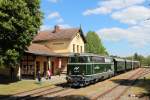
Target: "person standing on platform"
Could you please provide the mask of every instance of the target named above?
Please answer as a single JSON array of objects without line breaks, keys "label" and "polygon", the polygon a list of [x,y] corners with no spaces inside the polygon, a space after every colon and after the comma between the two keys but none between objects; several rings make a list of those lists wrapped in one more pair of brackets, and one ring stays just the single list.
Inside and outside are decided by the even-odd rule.
[{"label": "person standing on platform", "polygon": [[48,78],[49,79],[51,79],[51,72],[50,68],[47,72]]},{"label": "person standing on platform", "polygon": [[40,69],[37,74],[37,78],[39,83],[41,83],[41,80]]}]

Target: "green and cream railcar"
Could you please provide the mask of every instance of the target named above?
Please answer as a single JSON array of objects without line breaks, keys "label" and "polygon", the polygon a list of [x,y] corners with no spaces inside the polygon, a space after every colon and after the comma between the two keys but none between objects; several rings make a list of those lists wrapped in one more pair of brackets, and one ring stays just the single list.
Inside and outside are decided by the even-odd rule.
[{"label": "green and cream railcar", "polygon": [[114,63],[114,71],[116,75],[119,73],[124,72],[126,70],[125,65],[125,60],[120,58],[115,58],[113,59]]},{"label": "green and cream railcar", "polygon": [[96,82],[100,80],[108,78],[114,75],[114,66],[112,62],[112,59],[108,57],[100,56],[92,54],[79,54],[81,55],[76,55],[70,56],[69,62],[67,66],[67,76],[66,78],[68,83],[70,83],[74,86],[81,86],[88,85],[88,84]]},{"label": "green and cream railcar", "polygon": [[133,65],[133,69],[141,67],[140,66],[140,62],[138,61],[132,61]]},{"label": "green and cream railcar", "polygon": [[126,70],[131,70],[133,68],[133,64],[131,60],[127,60],[125,61],[126,65]]}]

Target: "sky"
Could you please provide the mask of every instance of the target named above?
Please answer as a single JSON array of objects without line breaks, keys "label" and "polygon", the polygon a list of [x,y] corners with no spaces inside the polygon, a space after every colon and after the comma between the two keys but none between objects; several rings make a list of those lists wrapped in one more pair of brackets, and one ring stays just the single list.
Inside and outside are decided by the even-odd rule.
[{"label": "sky", "polygon": [[142,55],[146,56],[150,55],[150,0],[41,0],[41,10],[44,14],[43,23],[41,26],[40,31],[44,30],[51,29],[55,26],[53,25],[58,25],[62,28],[77,28],[81,26],[85,36],[88,31],[94,31],[98,34],[106,49],[109,53],[111,55],[115,55],[123,57],[133,55],[135,52]]}]

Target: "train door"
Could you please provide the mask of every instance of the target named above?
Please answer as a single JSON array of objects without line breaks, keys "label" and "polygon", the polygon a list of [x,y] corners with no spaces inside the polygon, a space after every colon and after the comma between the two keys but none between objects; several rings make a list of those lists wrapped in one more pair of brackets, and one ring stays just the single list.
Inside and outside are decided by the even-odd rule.
[{"label": "train door", "polygon": [[118,61],[114,60],[114,70],[115,76],[117,73],[117,62]]}]

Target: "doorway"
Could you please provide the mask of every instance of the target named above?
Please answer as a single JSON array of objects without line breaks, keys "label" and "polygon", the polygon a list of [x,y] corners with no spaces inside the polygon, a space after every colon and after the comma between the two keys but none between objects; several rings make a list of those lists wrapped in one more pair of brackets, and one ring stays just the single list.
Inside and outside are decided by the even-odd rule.
[{"label": "doorway", "polygon": [[46,75],[47,69],[47,62],[44,62],[43,65],[44,65],[43,70],[43,77],[47,76]]},{"label": "doorway", "polygon": [[40,72],[40,62],[38,60],[36,63],[36,76],[38,72],[39,70]]},{"label": "doorway", "polygon": [[51,72],[53,76],[54,74],[54,62],[52,60],[51,65]]}]

